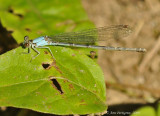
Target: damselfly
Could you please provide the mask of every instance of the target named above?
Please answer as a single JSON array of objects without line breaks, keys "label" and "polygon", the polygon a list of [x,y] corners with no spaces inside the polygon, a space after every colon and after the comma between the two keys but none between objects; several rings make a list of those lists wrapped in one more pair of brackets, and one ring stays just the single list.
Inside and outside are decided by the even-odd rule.
[{"label": "damselfly", "polygon": [[88,48],[99,49],[107,50],[124,51],[129,51],[140,52],[144,52],[147,50],[143,48],[129,48],[121,47],[103,46],[97,46],[93,44],[98,41],[107,41],[110,39],[122,38],[127,36],[132,32],[131,28],[127,25],[113,25],[115,26],[106,27],[94,28],[81,31],[73,32],[68,32],[64,33],[56,34],[52,36],[43,36],[36,38],[33,40],[29,40],[29,37],[27,36],[24,37],[23,47],[28,48],[28,53],[30,53],[30,48],[32,48],[38,54],[34,57],[36,57],[41,53],[35,48],[45,48],[49,50],[53,58],[54,58],[52,52],[48,46],[50,45],[57,46],[67,46],[84,48]]}]

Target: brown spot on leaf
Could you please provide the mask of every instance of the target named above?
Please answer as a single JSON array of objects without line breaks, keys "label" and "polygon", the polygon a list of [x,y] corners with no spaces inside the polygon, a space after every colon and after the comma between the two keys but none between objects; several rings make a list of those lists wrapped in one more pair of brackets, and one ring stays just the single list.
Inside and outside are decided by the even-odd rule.
[{"label": "brown spot on leaf", "polygon": [[47,97],[42,94],[42,93],[37,91],[36,93],[35,91],[36,95],[36,96],[40,96],[44,99],[47,100]]},{"label": "brown spot on leaf", "polygon": [[50,109],[53,107],[50,105],[47,106],[49,110]]},{"label": "brown spot on leaf", "polygon": [[26,31],[31,32],[31,29],[27,28],[25,28]]},{"label": "brown spot on leaf", "polygon": [[43,52],[46,54],[48,54],[48,52],[46,51]]},{"label": "brown spot on leaf", "polygon": [[56,62],[52,62],[52,66],[61,74],[62,74],[62,72],[56,64]]},{"label": "brown spot on leaf", "polygon": [[93,93],[97,93],[96,89],[94,92],[93,90]]},{"label": "brown spot on leaf", "polygon": [[9,13],[13,13],[13,9],[9,8],[8,11]]},{"label": "brown spot on leaf", "polygon": [[71,84],[69,84],[69,88],[72,89],[74,89],[74,86]]},{"label": "brown spot on leaf", "polygon": [[38,32],[37,30],[37,34],[43,34],[43,31],[39,30]]},{"label": "brown spot on leaf", "polygon": [[38,107],[38,105],[36,104],[33,106]]},{"label": "brown spot on leaf", "polygon": [[64,80],[64,83],[68,82],[68,80]]},{"label": "brown spot on leaf", "polygon": [[84,99],[83,99],[79,102],[82,103],[84,102]]},{"label": "brown spot on leaf", "polygon": [[23,15],[19,13],[15,13],[13,9],[11,8],[9,8],[8,11],[10,13],[16,16],[17,16],[22,19],[23,17]]},{"label": "brown spot on leaf", "polygon": [[74,54],[72,54],[72,56],[77,56]]},{"label": "brown spot on leaf", "polygon": [[86,101],[82,99],[80,102],[80,105],[88,105],[84,102]]}]

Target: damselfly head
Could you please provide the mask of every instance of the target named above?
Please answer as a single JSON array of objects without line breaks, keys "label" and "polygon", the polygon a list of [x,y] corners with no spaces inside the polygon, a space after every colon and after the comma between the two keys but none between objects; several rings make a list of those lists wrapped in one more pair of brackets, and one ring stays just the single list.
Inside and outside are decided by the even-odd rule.
[{"label": "damselfly head", "polygon": [[31,46],[30,45],[29,41],[29,37],[27,35],[26,37],[25,35],[24,40],[23,44],[22,44],[24,48]]}]

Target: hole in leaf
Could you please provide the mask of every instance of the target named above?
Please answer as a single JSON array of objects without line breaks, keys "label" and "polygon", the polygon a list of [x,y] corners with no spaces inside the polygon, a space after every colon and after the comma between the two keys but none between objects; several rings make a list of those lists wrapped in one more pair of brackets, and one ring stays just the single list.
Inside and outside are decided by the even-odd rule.
[{"label": "hole in leaf", "polygon": [[53,85],[62,95],[63,93],[63,92],[60,85],[56,79],[51,79]]},{"label": "hole in leaf", "polygon": [[48,63],[43,63],[42,65],[44,69],[48,69],[50,66],[50,64]]}]

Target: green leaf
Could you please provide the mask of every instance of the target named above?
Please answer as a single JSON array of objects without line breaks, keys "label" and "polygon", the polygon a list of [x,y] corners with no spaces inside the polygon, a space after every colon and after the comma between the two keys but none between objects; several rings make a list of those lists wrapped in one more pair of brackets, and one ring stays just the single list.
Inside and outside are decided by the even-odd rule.
[{"label": "green leaf", "polygon": [[160,116],[160,102],[159,100],[157,111],[157,116]]},{"label": "green leaf", "polygon": [[156,113],[153,107],[149,106],[144,106],[146,107],[143,107],[135,111],[131,116],[156,116]]},{"label": "green leaf", "polygon": [[52,35],[59,32],[78,30],[93,26],[93,24],[89,21],[87,16],[82,7],[81,4],[80,0],[60,0],[62,1],[54,0],[25,0],[17,0],[13,2],[13,0],[0,0],[1,3],[4,3],[0,5],[0,15],[1,21],[4,27],[6,27],[8,31],[9,30],[13,31],[12,36],[16,39],[18,43],[22,42],[25,35],[29,35],[29,37],[33,39],[42,35]]},{"label": "green leaf", "polygon": [[[11,106],[30,109],[42,112],[57,114],[85,114],[101,112],[105,111],[107,108],[106,103],[106,97],[104,80],[102,72],[98,65],[91,59],[84,55],[79,51],[74,51],[69,48],[57,47],[50,47],[53,52],[54,56],[56,60],[52,59],[50,53],[46,50],[38,49],[41,54],[37,57],[31,61],[31,60],[36,54],[32,49],[30,54],[24,54],[21,52],[27,52],[27,50],[20,47],[0,56],[0,62],[0,106]],[[57,81],[60,87],[59,90],[53,82],[53,81]],[[50,67],[45,67],[45,64]]]},{"label": "green leaf", "polygon": [[[82,51],[76,50],[72,50],[69,48],[59,47],[55,47],[51,46],[50,48],[54,55],[55,59],[53,59],[48,51],[43,49],[37,49],[41,54],[34,59],[33,58],[36,54],[32,49],[30,54],[25,54],[22,52],[27,52],[27,50],[20,47],[4,54],[0,56],[0,106],[10,106],[30,109],[42,112],[56,114],[86,114],[102,112],[106,111],[107,107],[106,102],[106,93],[103,73],[97,64],[82,53]],[[54,0],[55,1],[47,0],[43,1],[37,0],[25,0],[27,1],[18,0],[14,1],[10,0],[0,0],[1,4],[0,5],[0,15],[2,25],[8,29],[13,31],[12,35],[18,43],[22,43],[24,35],[29,35],[29,37],[33,39],[42,35],[52,35],[55,33],[82,29],[93,26],[93,25],[89,20],[81,5],[80,0],[61,0],[61,2]]]}]

